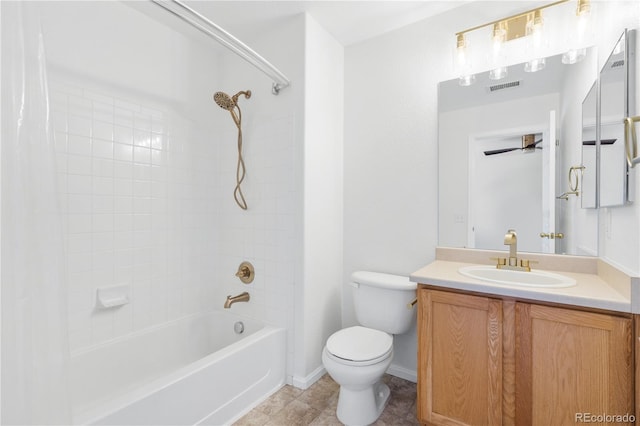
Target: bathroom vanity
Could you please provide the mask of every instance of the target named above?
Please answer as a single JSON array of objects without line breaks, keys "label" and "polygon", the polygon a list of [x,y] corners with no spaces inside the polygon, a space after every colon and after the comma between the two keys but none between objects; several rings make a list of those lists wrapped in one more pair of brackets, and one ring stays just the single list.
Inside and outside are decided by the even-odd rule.
[{"label": "bathroom vanity", "polygon": [[575,285],[561,288],[489,282],[463,275],[458,270],[473,265],[491,265],[493,258],[505,253],[479,250],[438,248],[435,261],[411,275],[411,280],[418,282],[418,419],[425,425],[529,425],[572,424],[586,422],[629,424],[638,416],[635,393],[636,370],[634,356],[640,332],[638,297],[638,281],[597,258],[526,254],[538,270],[554,272],[575,281]]}]

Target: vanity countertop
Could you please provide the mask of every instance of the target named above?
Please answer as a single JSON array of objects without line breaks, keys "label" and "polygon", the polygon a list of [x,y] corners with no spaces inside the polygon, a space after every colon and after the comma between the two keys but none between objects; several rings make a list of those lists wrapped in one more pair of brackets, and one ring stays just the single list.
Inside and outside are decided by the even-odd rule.
[{"label": "vanity countertop", "polygon": [[[497,252],[478,251],[466,249],[437,249],[436,260],[410,275],[411,281],[432,286],[509,297],[531,301],[547,302],[629,313],[640,313],[631,301],[637,279],[628,276],[596,258],[575,260],[583,263],[576,267],[571,258],[559,259],[564,256],[543,255],[521,256],[540,262],[540,267],[531,269],[552,270],[576,280],[576,285],[571,287],[555,288],[529,287],[483,281],[463,275],[457,271],[462,267],[481,264],[490,264],[489,255],[495,255]],[[550,268],[545,267],[548,259],[556,263]],[[563,262],[567,262],[565,268],[561,267]],[[575,272],[578,270],[587,272]]]}]

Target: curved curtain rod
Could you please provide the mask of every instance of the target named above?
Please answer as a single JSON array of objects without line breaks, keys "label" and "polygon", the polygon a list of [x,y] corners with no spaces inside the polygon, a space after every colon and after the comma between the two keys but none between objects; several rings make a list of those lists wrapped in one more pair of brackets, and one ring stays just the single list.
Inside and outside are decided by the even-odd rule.
[{"label": "curved curtain rod", "polygon": [[[151,0],[151,1],[200,31],[214,39],[233,52],[253,65],[273,80],[272,87],[272,93],[275,95],[279,94],[280,90],[290,85],[290,80],[279,70],[251,48],[229,33],[202,15],[179,0]],[[177,5],[181,10],[174,9],[171,5]]]}]

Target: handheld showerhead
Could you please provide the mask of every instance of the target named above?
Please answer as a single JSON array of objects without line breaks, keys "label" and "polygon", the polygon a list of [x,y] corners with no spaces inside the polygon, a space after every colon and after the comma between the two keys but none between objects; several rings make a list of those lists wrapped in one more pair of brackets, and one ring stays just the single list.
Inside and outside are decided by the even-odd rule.
[{"label": "handheld showerhead", "polygon": [[247,210],[247,204],[245,200],[240,186],[245,176],[245,168],[244,161],[242,157],[242,129],[241,127],[242,117],[240,108],[237,103],[240,96],[244,95],[246,99],[251,98],[251,93],[250,89],[245,91],[240,91],[231,97],[227,94],[223,92],[216,92],[213,97],[215,102],[223,109],[229,111],[238,129],[238,159],[236,173],[236,186],[234,192],[234,198],[236,202],[243,210]]},{"label": "handheld showerhead", "polygon": [[230,110],[234,108],[236,105],[236,103],[230,96],[223,92],[216,92],[213,97],[215,102],[222,108],[226,110]]},{"label": "handheld showerhead", "polygon": [[241,91],[237,93],[232,97],[227,94],[223,92],[216,92],[214,95],[214,101],[222,108],[230,111],[234,108],[238,106],[237,102],[240,95],[244,95],[247,99],[251,97],[251,90]]}]

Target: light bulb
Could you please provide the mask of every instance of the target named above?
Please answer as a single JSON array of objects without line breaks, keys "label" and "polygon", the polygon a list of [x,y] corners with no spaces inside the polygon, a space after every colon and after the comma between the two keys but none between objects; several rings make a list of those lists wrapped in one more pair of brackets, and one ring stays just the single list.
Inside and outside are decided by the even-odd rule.
[{"label": "light bulb", "polygon": [[534,48],[538,48],[542,45],[543,29],[543,20],[542,15],[540,10],[535,10],[532,17],[530,16],[527,23],[525,31],[527,36],[531,37],[531,43]]},{"label": "light bulb", "polygon": [[458,34],[457,37],[457,45],[456,50],[457,64],[461,67],[465,65],[467,61],[466,54],[466,41],[464,37],[464,34]]},{"label": "light bulb", "polygon": [[468,86],[472,85],[475,81],[475,75],[471,74],[469,75],[463,75],[459,77],[459,85],[462,86]]},{"label": "light bulb", "polygon": [[492,80],[499,80],[505,78],[507,75],[507,67],[499,67],[489,71],[489,78]]},{"label": "light bulb", "polygon": [[578,4],[576,12],[577,17],[576,34],[576,40],[581,43],[583,40],[587,30],[589,23],[591,6],[589,0],[578,0]]},{"label": "light bulb", "polygon": [[545,68],[546,62],[545,58],[539,58],[526,62],[524,66],[524,71],[527,72],[536,72],[541,70]]},{"label": "light bulb", "polygon": [[507,34],[506,27],[507,23],[501,22],[494,24],[493,29],[492,35],[493,45],[493,49],[494,57],[498,55],[505,40]]},{"label": "light bulb", "polygon": [[584,59],[586,55],[586,48],[579,49],[572,49],[564,53],[562,57],[562,64],[574,64]]}]

